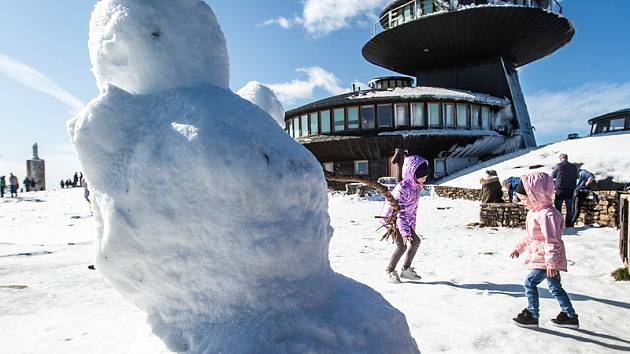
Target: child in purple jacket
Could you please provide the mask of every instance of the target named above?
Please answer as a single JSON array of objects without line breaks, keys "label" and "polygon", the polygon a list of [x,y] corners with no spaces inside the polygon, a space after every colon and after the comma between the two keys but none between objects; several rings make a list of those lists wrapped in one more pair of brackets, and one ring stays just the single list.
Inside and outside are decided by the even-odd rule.
[{"label": "child in purple jacket", "polygon": [[[396,186],[392,192],[392,196],[398,201],[400,208],[397,217],[397,232],[394,241],[397,247],[391,258],[386,271],[388,281],[392,283],[401,283],[400,277],[407,279],[416,280],[420,279],[411,264],[420,244],[420,239],[415,232],[416,220],[416,215],[420,191],[429,173],[428,160],[416,155],[412,155],[405,158],[402,170],[402,179]],[[405,260],[399,277],[395,269],[400,259],[405,252],[407,252]],[[392,214],[392,208],[388,203],[385,215],[388,217]],[[404,245],[408,242],[408,246]]]}]

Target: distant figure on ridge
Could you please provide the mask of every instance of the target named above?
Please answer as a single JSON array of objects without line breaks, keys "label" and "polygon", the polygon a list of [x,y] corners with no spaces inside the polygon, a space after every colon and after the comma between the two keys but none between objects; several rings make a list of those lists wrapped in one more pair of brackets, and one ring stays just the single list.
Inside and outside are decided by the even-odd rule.
[{"label": "distant figure on ridge", "polygon": [[10,189],[11,197],[18,197],[18,193],[19,183],[18,178],[11,173],[10,174],[9,181],[10,185]]},{"label": "distant figure on ridge", "polygon": [[66,188],[70,188],[70,187],[72,184],[71,180],[69,179],[67,179],[65,183],[66,184]]},{"label": "distant figure on ridge", "polygon": [[63,179],[61,179],[60,184],[61,188],[64,189],[65,187],[65,183]]},{"label": "distant figure on ridge", "polygon": [[480,183],[482,186],[482,192],[481,203],[503,203],[503,193],[501,184],[498,176],[496,170],[487,170],[485,178],[480,179]]},{"label": "distant figure on ridge", "polygon": [[23,184],[26,192],[30,192],[31,190],[31,186],[30,179],[27,177],[25,177],[24,181],[23,179]]},{"label": "distant figure on ridge", "polygon": [[560,162],[554,168],[551,175],[555,182],[555,200],[554,204],[557,210],[562,212],[563,202],[566,206],[565,227],[573,227],[573,196],[576,186],[576,182],[578,178],[578,167],[568,161],[568,155],[564,153],[559,155]]},{"label": "distant figure on ridge", "polygon": [[0,179],[0,198],[3,198],[6,186],[6,180],[5,176],[1,176]]},{"label": "distant figure on ridge", "polygon": [[73,177],[72,187],[73,185],[73,187],[77,187],[79,178],[78,179],[78,175],[76,171]]}]

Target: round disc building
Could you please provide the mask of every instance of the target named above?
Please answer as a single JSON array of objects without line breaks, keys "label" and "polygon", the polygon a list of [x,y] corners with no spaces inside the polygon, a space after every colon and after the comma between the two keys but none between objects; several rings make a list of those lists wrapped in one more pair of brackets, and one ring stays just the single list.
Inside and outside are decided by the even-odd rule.
[{"label": "round disc building", "polygon": [[382,11],[373,36],[363,47],[362,54],[369,62],[406,76],[387,76],[370,81],[369,88],[331,97],[287,111],[285,118],[287,132],[316,156],[325,169],[340,174],[357,174],[372,177],[391,176],[400,177],[400,165],[390,162],[397,150],[424,156],[432,162],[433,178],[438,178],[469,166],[482,160],[524,148],[535,147],[536,143],[527,109],[518,78],[517,68],[548,55],[570,42],[575,33],[572,23],[562,15],[562,8],[556,0],[477,1],[463,0],[398,0],[390,3]]}]

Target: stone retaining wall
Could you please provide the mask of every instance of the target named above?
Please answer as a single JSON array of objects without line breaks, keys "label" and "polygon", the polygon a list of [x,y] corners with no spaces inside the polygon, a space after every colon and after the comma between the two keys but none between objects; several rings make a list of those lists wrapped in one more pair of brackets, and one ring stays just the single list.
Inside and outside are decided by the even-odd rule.
[{"label": "stone retaining wall", "polygon": [[[610,227],[618,226],[619,198],[622,192],[616,191],[594,191],[595,198],[584,202],[580,215],[577,222],[587,225],[597,224],[601,226]],[[504,203],[496,204],[481,204],[480,225],[485,226],[491,226],[524,227],[526,209],[515,204]],[[441,186],[434,186],[433,189],[435,194],[441,197],[453,199],[463,199],[476,201],[480,201],[481,197],[481,190],[455,187]],[[563,206],[563,214],[567,214],[566,213]]]},{"label": "stone retaining wall", "polygon": [[520,205],[512,203],[489,203],[487,204],[481,204],[480,219],[479,227],[500,227],[523,228],[525,227],[527,213],[527,209]]},{"label": "stone retaining wall", "polygon": [[481,201],[481,189],[472,189],[455,187],[443,186],[433,186],[433,190],[435,194],[441,197],[453,199],[462,199],[476,201]]}]

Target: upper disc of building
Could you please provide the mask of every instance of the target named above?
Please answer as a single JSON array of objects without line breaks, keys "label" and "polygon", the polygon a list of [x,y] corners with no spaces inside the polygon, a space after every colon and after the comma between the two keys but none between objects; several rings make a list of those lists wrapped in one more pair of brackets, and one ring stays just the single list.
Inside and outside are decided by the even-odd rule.
[{"label": "upper disc of building", "polygon": [[[572,23],[562,15],[562,8],[556,0],[514,0],[510,1],[494,0],[476,1],[456,0],[396,0],[386,7],[381,14],[379,22],[384,31],[375,35],[362,49],[363,56],[372,63],[397,72],[415,76],[419,71],[451,67],[477,62],[489,58],[500,56],[512,61],[515,66],[521,66],[548,55],[570,42],[575,33],[575,29]],[[462,3],[473,3],[467,6]]]}]

